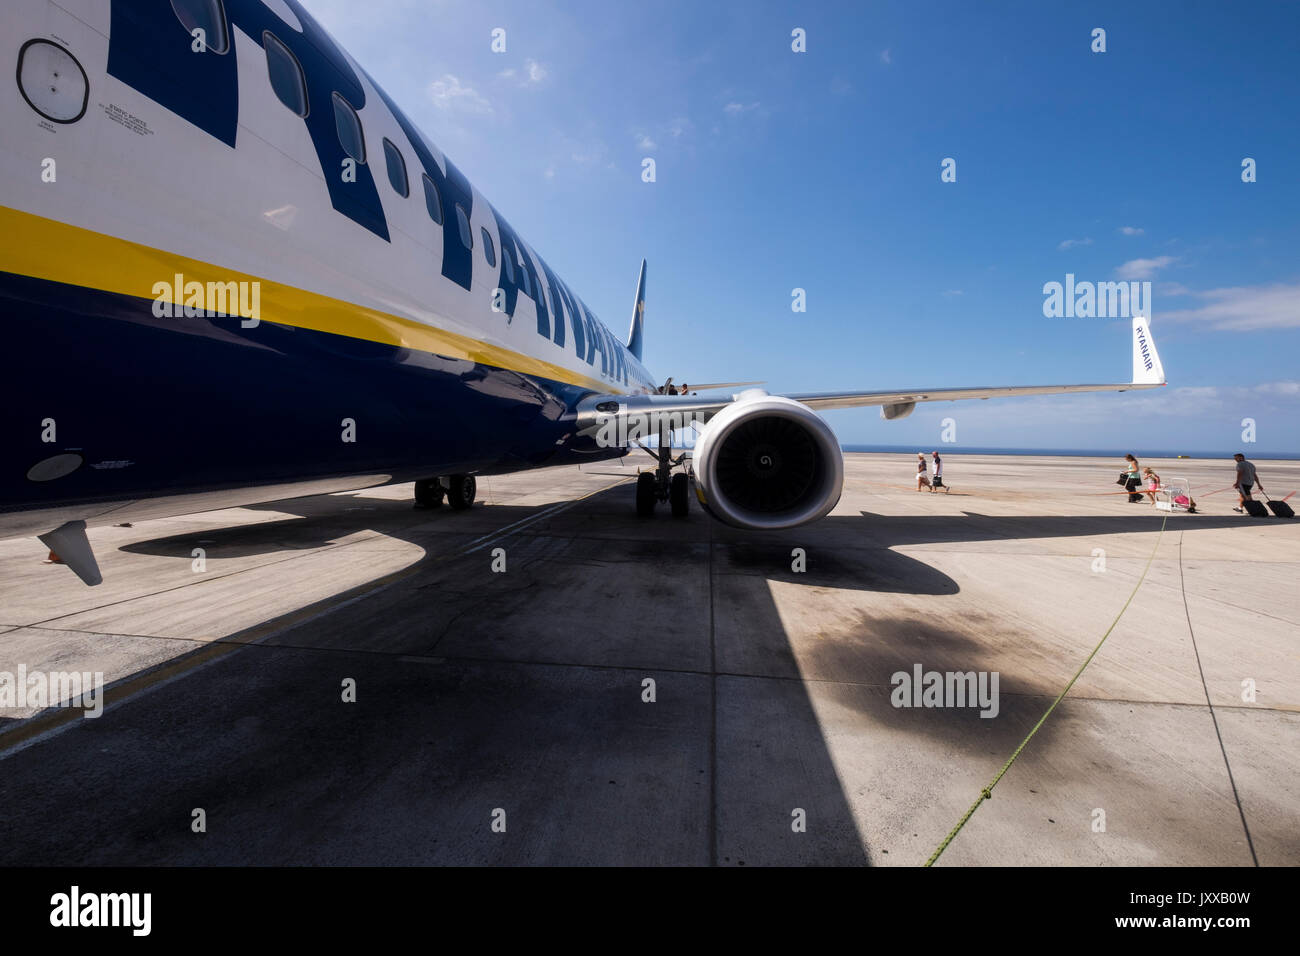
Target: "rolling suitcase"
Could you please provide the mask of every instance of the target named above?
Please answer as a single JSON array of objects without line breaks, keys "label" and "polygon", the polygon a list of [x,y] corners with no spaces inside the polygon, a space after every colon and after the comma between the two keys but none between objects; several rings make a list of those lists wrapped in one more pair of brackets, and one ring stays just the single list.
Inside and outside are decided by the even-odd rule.
[{"label": "rolling suitcase", "polygon": [[1267,507],[1272,511],[1275,516],[1285,518],[1294,518],[1294,512],[1292,508],[1287,504],[1285,500],[1278,500],[1266,499]]},{"label": "rolling suitcase", "polygon": [[1263,503],[1253,499],[1246,499],[1243,504],[1246,513],[1253,517],[1268,517],[1268,512]]}]

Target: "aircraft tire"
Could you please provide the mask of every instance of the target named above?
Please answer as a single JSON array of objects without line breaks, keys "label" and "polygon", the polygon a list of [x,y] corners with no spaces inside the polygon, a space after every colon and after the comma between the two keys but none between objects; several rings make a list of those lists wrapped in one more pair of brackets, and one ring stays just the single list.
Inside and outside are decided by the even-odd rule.
[{"label": "aircraft tire", "polygon": [[443,504],[445,492],[437,479],[417,480],[414,484],[415,509],[430,509],[439,507]]},{"label": "aircraft tire", "polygon": [[447,500],[453,510],[465,510],[470,508],[474,503],[476,492],[476,478],[472,475],[452,475],[449,480],[450,485],[447,491]]},{"label": "aircraft tire", "polygon": [[655,484],[655,476],[649,472],[642,472],[638,476],[636,488],[636,510],[639,517],[648,517],[653,515],[657,498]]},{"label": "aircraft tire", "polygon": [[690,479],[686,474],[680,473],[673,476],[670,483],[670,497],[671,512],[674,517],[685,517],[689,514],[690,506]]}]

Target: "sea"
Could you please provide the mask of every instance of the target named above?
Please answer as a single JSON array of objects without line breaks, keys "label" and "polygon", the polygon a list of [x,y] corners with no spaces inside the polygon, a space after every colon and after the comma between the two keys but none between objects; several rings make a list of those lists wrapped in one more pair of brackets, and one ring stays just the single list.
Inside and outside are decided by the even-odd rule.
[{"label": "sea", "polygon": [[[1133,449],[1029,448],[1002,448],[946,444],[918,446],[914,445],[872,445],[842,444],[843,452],[915,454],[919,451],[929,454],[937,449],[941,455],[975,454],[979,455],[1093,457],[1112,459],[1121,458]],[[1206,460],[1229,460],[1240,450],[1250,460],[1300,460],[1300,452],[1272,452],[1237,449],[1218,451],[1155,450],[1147,448],[1141,448],[1133,453],[1144,459],[1175,458],[1181,457]]]}]

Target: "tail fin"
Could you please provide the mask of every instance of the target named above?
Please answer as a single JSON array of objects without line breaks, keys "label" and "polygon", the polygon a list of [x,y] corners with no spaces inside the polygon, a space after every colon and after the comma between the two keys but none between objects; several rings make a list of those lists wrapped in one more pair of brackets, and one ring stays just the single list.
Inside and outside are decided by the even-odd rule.
[{"label": "tail fin", "polygon": [[1165,384],[1166,378],[1147,320],[1141,316],[1135,316],[1132,321],[1133,335],[1133,370],[1132,383],[1137,384]]},{"label": "tail fin", "polygon": [[646,268],[646,259],[642,260],[635,302],[629,331],[627,347],[630,353],[639,361],[642,356],[643,326],[645,303]]}]

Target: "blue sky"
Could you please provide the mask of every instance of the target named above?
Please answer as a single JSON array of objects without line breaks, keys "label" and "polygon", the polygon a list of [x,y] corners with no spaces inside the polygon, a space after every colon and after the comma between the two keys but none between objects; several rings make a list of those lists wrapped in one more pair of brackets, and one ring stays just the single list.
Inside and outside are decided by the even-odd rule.
[{"label": "blue sky", "polygon": [[[771,391],[1121,381],[1131,372],[1128,320],[1044,317],[1046,282],[1150,280],[1153,288],[1152,326],[1172,385],[1152,393],[935,404],[893,423],[867,408],[827,415],[843,443],[934,445],[943,417],[955,418],[959,445],[1206,451],[1238,448],[1244,417],[1255,419],[1258,451],[1300,452],[1300,56],[1300,5],[1270,4],[668,3],[305,0],[305,4],[615,332],[625,333],[640,259],[648,258],[646,363],[656,375],[690,381],[762,379]],[[955,159],[957,182],[940,182],[941,161]],[[790,310],[794,288],[806,289],[807,312]],[[806,30],[807,53],[791,51],[794,28]],[[506,53],[491,52],[492,30],[505,29]],[[1092,30],[1106,30],[1106,53],[1092,53]],[[1256,183],[1241,182],[1245,157],[1256,160]],[[656,182],[641,181],[645,157],[655,159]]]}]

